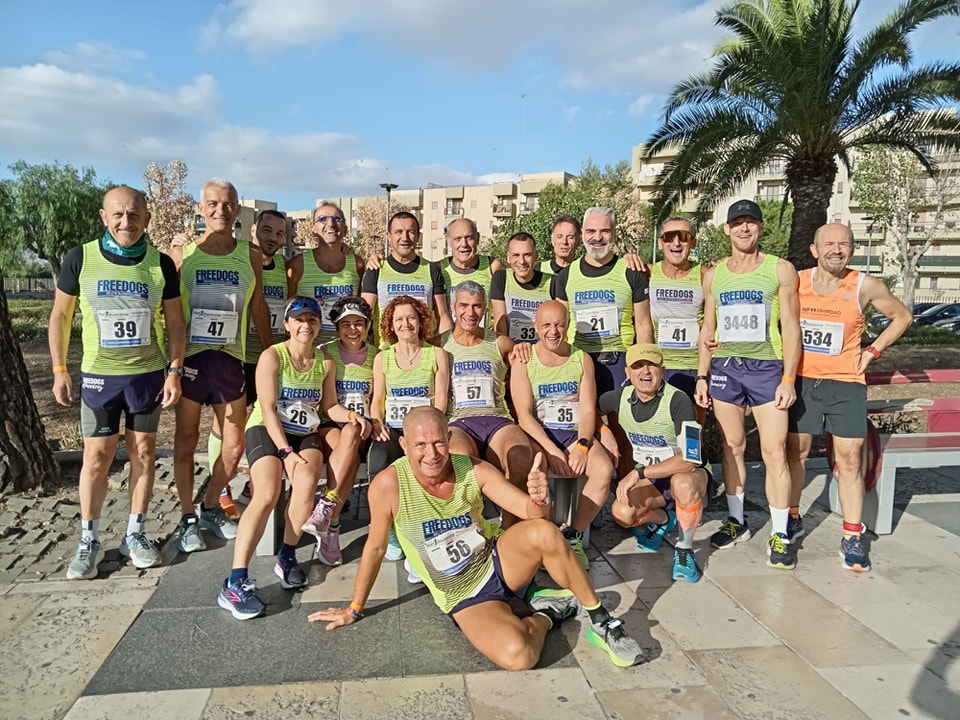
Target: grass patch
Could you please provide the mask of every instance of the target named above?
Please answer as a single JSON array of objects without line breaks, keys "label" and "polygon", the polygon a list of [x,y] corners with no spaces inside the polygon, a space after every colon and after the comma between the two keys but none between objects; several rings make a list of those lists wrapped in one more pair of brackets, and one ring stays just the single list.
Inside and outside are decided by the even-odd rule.
[{"label": "grass patch", "polygon": [[[53,300],[9,300],[8,305],[12,328],[19,342],[38,339],[47,337],[51,311],[53,307]],[[71,329],[71,338],[79,338],[81,317],[79,312],[75,312]]]}]

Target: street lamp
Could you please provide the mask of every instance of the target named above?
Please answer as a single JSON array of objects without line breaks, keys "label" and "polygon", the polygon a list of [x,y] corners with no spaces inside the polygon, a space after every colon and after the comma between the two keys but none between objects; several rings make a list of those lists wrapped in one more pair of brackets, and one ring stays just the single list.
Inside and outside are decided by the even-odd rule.
[{"label": "street lamp", "polygon": [[866,268],[865,273],[870,274],[872,255],[872,235],[875,219],[871,216],[864,216],[862,219],[863,223],[869,221],[869,225],[866,228],[868,236],[868,252],[866,260]]},{"label": "street lamp", "polygon": [[389,254],[389,229],[390,211],[391,191],[397,188],[397,184],[387,182],[378,185],[386,191],[386,222],[385,227],[387,232],[384,241],[384,258]]}]

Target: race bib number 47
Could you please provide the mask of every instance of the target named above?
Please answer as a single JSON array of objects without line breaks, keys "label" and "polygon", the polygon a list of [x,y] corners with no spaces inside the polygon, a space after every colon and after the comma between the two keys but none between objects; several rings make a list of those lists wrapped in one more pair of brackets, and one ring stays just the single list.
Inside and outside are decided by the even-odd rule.
[{"label": "race bib number 47", "polygon": [[212,310],[199,308],[193,311],[191,315],[190,332],[190,342],[218,345],[228,345],[236,342],[238,323],[238,315],[235,311],[223,310]]}]

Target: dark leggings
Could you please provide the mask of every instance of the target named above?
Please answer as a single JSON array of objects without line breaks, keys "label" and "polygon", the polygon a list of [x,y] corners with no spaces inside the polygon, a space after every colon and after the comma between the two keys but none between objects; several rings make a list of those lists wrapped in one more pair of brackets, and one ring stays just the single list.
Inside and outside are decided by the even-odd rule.
[{"label": "dark leggings", "polygon": [[385,442],[375,441],[371,442],[368,457],[368,467],[369,477],[372,479],[375,475],[383,470],[393,462],[403,456],[403,451],[398,441],[402,436],[402,430],[395,428],[387,428],[390,434],[390,440]]}]

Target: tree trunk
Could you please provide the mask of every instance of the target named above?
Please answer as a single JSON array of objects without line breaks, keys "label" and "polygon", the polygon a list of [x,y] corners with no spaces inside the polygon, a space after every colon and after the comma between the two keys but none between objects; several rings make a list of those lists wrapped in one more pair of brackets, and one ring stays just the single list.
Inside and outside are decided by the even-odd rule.
[{"label": "tree trunk", "polygon": [[916,279],[918,274],[916,261],[906,256],[903,261],[902,270],[903,287],[902,296],[902,302],[912,314],[915,300]]},{"label": "tree trunk", "polygon": [[809,248],[812,243],[816,230],[827,222],[827,215],[837,171],[836,163],[832,157],[814,157],[812,158],[796,158],[788,162],[785,172],[791,198],[794,205],[788,251],[788,258],[799,270],[810,267],[816,264]]},{"label": "tree trunk", "polygon": [[13,331],[5,292],[0,291],[0,494],[23,491],[42,487],[45,482],[51,482],[59,478],[59,467],[46,441],[44,428],[34,401],[21,350]]}]

